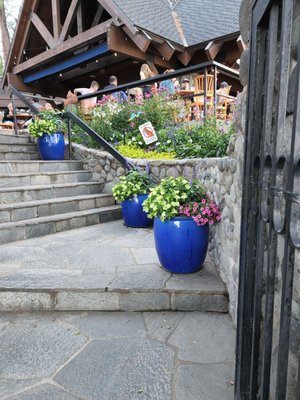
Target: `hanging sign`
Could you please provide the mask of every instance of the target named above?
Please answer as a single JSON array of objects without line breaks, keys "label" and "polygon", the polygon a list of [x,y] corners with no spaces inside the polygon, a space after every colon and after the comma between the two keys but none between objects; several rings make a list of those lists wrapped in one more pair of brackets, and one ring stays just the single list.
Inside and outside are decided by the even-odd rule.
[{"label": "hanging sign", "polygon": [[142,125],[139,126],[139,129],[144,140],[146,144],[149,144],[154,142],[158,140],[157,136],[151,122],[147,122]]}]

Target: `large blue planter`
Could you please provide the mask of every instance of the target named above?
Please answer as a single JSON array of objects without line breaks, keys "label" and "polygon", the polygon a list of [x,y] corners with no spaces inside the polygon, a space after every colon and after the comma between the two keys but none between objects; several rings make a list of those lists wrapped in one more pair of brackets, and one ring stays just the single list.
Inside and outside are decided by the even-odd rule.
[{"label": "large blue planter", "polygon": [[190,218],[179,216],[163,222],[159,218],[155,218],[154,223],[154,231],[155,245],[159,260],[163,268],[170,272],[180,274],[186,274],[193,273],[201,269],[205,259],[208,247],[209,225],[199,226]]},{"label": "large blue planter", "polygon": [[138,195],[131,200],[127,200],[121,203],[123,218],[126,225],[130,227],[147,227],[152,224],[152,220],[148,218],[146,213],[143,210],[142,206],[143,202],[147,199],[148,195]]},{"label": "large blue planter", "polygon": [[38,150],[43,161],[44,160],[64,160],[65,145],[64,138],[64,134],[60,132],[51,134],[45,134],[40,138],[37,141]]}]

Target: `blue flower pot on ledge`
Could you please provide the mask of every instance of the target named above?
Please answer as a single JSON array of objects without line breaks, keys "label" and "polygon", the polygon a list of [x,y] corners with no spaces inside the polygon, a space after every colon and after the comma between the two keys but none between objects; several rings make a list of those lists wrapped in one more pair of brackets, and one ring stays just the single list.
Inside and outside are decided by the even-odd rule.
[{"label": "blue flower pot on ledge", "polygon": [[154,235],[157,254],[162,267],[167,271],[178,274],[188,274],[196,272],[200,270],[205,260],[208,246],[209,230],[208,224],[203,226],[198,226],[192,218],[181,216],[162,222],[159,217],[154,219]]},{"label": "blue flower pot on ledge", "polygon": [[148,218],[146,213],[143,210],[142,206],[144,201],[149,196],[145,195],[138,195],[132,199],[128,199],[121,203],[123,217],[125,225],[132,227],[146,227],[151,226],[152,220]]},{"label": "blue flower pot on ledge", "polygon": [[60,132],[57,132],[52,134],[43,134],[42,138],[37,139],[37,144],[38,150],[43,161],[44,160],[64,160],[65,145],[64,138],[64,134]]}]

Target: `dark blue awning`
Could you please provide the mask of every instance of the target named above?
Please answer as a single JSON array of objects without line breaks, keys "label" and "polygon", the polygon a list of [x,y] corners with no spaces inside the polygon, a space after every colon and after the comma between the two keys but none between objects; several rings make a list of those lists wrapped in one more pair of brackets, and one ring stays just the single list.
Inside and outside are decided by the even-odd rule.
[{"label": "dark blue awning", "polygon": [[24,77],[24,83],[27,84],[35,81],[44,77],[59,73],[72,67],[79,65],[84,62],[92,59],[98,56],[103,55],[109,52],[108,47],[106,42],[100,45],[79,54],[68,59],[51,66],[52,67],[45,68],[37,72],[31,74]]}]

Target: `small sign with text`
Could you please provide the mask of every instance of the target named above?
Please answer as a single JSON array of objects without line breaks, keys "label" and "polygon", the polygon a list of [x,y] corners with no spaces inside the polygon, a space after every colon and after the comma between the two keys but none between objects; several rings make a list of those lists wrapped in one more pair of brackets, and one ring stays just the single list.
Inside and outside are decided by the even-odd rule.
[{"label": "small sign with text", "polygon": [[151,123],[152,122],[147,122],[142,125],[139,126],[139,129],[144,140],[147,145],[157,141],[158,139],[154,129]]}]

